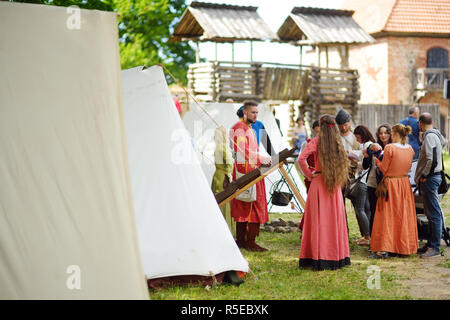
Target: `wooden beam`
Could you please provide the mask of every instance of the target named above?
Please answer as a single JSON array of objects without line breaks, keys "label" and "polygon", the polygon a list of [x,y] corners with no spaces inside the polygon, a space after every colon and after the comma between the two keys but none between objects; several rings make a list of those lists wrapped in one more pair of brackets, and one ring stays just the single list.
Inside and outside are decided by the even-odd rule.
[{"label": "wooden beam", "polygon": [[318,65],[317,65],[320,69],[321,65],[320,60],[321,50],[320,46],[316,46],[316,53],[318,61],[317,62]]},{"label": "wooden beam", "polygon": [[279,164],[269,169],[256,179],[242,188],[240,189],[229,197],[219,203],[219,207],[221,207],[235,198],[243,192],[272,173],[273,172],[283,166],[284,162],[280,162]]},{"label": "wooden beam", "polygon": [[232,41],[232,64],[234,67],[235,57],[234,42],[233,43]]},{"label": "wooden beam", "polygon": [[303,46],[301,45],[299,46],[300,50],[300,67],[302,65],[303,57]]},{"label": "wooden beam", "polygon": [[218,45],[216,41],[215,44],[215,61],[218,61]]},{"label": "wooden beam", "polygon": [[199,51],[199,43],[200,42],[196,41],[196,63],[199,63],[200,62]]}]

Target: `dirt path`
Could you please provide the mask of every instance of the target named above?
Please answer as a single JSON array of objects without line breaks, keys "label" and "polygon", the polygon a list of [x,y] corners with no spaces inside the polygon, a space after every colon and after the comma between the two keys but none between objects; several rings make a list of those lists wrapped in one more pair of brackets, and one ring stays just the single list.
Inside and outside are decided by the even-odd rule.
[{"label": "dirt path", "polygon": [[411,279],[403,281],[403,283],[408,295],[415,299],[422,299],[445,300],[450,299],[450,268],[446,264],[448,265],[450,256],[450,248],[445,246],[440,247],[445,250],[445,255],[426,259],[421,259],[414,269],[414,274],[410,277]]}]

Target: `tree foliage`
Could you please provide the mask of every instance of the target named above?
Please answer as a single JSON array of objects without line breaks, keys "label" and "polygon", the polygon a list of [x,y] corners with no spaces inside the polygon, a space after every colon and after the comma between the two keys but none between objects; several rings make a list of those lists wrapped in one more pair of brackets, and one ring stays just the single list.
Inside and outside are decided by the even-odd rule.
[{"label": "tree foliage", "polygon": [[[187,83],[186,75],[189,64],[195,62],[195,51],[188,42],[168,42],[169,38],[186,7],[185,0],[59,0],[15,0],[15,2],[22,2],[62,6],[76,5],[84,9],[94,9],[118,12],[119,43],[122,69],[126,69],[142,65],[150,66],[161,63],[182,83]],[[173,82],[172,77],[167,77],[169,83]]]}]

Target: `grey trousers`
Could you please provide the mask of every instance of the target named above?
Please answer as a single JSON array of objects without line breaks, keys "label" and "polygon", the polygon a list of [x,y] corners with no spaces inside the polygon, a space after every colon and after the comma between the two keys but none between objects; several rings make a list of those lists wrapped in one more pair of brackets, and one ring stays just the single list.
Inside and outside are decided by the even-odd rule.
[{"label": "grey trousers", "polygon": [[370,221],[371,213],[366,184],[362,182],[358,182],[357,188],[356,195],[352,201],[351,201],[354,208],[361,235],[362,236],[370,236]]}]

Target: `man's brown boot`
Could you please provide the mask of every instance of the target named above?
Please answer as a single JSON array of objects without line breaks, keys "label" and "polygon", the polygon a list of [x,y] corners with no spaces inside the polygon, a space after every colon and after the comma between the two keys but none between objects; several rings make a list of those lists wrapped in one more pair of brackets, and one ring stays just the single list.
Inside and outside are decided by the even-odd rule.
[{"label": "man's brown boot", "polygon": [[248,223],[247,242],[246,240],[245,246],[244,248],[250,251],[254,251],[261,252],[266,251],[268,250],[256,244],[255,240],[257,236],[259,233],[259,228],[260,224],[258,223]]}]

